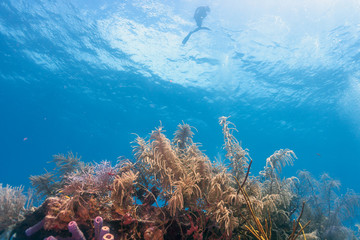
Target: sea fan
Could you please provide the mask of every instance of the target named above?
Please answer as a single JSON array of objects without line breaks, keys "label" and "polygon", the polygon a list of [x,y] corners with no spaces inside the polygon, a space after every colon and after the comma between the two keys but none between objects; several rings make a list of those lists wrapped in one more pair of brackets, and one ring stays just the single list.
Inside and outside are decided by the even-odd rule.
[{"label": "sea fan", "polygon": [[333,201],[336,199],[337,195],[335,191],[338,190],[339,190],[341,183],[338,181],[331,178],[328,174],[324,173],[321,177],[321,193],[327,207],[327,216],[330,217],[331,213],[331,209],[333,206]]},{"label": "sea fan", "polygon": [[359,195],[352,190],[348,189],[345,195],[340,198],[337,199],[335,205],[336,203],[336,209],[335,207],[334,215],[335,215],[339,216],[342,221],[345,221],[351,218],[359,216],[360,212],[360,195]]},{"label": "sea fan", "polygon": [[299,197],[308,202],[307,206],[304,212],[303,218],[307,220],[311,220],[311,224],[309,226],[310,231],[314,231],[317,230],[317,236],[321,239],[355,239],[353,231],[343,225],[343,222],[358,215],[360,208],[360,195],[349,189],[345,195],[337,195],[340,188],[340,182],[332,178],[326,173],[321,176],[321,180],[319,181],[311,177],[310,173],[306,171],[298,171],[300,182],[298,186]]}]

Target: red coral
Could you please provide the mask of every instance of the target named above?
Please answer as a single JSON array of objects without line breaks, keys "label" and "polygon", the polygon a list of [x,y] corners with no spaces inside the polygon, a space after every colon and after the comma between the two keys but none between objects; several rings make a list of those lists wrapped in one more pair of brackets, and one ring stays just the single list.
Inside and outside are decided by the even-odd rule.
[{"label": "red coral", "polygon": [[193,234],[193,239],[196,240],[202,240],[203,238],[202,232],[200,231],[198,226],[195,226],[193,221],[190,215],[188,215],[188,217],[190,221],[191,226],[190,229],[188,229],[186,234],[189,236],[192,234]]}]

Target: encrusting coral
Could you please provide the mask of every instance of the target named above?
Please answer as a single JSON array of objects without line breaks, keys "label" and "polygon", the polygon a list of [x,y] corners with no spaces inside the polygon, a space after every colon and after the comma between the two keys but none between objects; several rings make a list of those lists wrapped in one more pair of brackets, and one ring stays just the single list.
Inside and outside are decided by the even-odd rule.
[{"label": "encrusting coral", "polygon": [[91,164],[84,163],[73,153],[54,155],[55,169],[40,176],[32,176],[30,180],[38,193],[45,198],[43,204],[17,224],[14,231],[13,239],[65,239],[71,237],[81,239],[196,239],[289,239],[338,239],[340,232],[342,240],[351,235],[355,236],[355,232],[344,225],[343,221],[350,218],[360,207],[359,195],[350,190],[341,198],[334,193],[339,184],[325,174],[320,182],[314,179],[306,172],[300,172],[298,177],[285,178],[281,176],[282,168],[293,163],[297,157],[293,151],[288,149],[280,149],[267,159],[264,169],[257,175],[251,174],[250,169],[253,161],[247,149],[243,148],[234,135],[236,128],[227,118],[222,116],[219,120],[224,136],[224,148],[227,160],[222,164],[210,161],[193,140],[193,128],[186,124],[180,124],[172,140],[168,139],[162,126],[152,131],[149,138],[137,137],[133,143],[135,161],[121,159],[114,167],[107,161]]}]

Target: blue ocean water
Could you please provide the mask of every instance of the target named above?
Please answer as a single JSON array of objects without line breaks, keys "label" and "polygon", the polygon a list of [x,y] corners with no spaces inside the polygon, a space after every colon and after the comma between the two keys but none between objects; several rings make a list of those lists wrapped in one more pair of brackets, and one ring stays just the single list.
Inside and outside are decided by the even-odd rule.
[{"label": "blue ocean water", "polygon": [[[220,116],[229,116],[238,129],[237,137],[249,151],[253,161],[252,172],[258,172],[264,167],[266,158],[280,148],[293,149],[298,158],[293,167],[285,168],[285,174],[295,174],[297,170],[306,169],[316,177],[325,172],[341,182],[344,189],[351,188],[359,193],[360,147],[360,82],[359,78],[360,30],[359,2],[347,0],[289,2],[256,0],[248,1],[221,0],[209,1],[177,1],[139,0],[127,1],[7,0],[0,2],[0,183],[30,186],[28,176],[42,174],[45,168],[51,171],[51,155],[71,151],[82,156],[82,160],[89,162],[106,159],[115,162],[120,155],[133,160],[131,143],[137,135],[145,136],[161,124],[166,130],[166,136],[172,137],[177,125],[183,121],[196,128],[194,140],[202,144],[201,148],[212,160],[222,158],[224,154],[222,149],[223,139],[218,120]],[[212,30],[195,32],[184,46],[181,42],[187,33],[196,27],[193,17],[196,7],[206,5],[211,9],[203,24]]]}]

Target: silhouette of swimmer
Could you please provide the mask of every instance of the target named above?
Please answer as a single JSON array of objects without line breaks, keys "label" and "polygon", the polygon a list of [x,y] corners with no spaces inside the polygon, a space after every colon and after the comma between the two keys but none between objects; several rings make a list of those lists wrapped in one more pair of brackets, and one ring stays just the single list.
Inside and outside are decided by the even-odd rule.
[{"label": "silhouette of swimmer", "polygon": [[183,38],[182,44],[186,44],[186,43],[189,39],[192,34],[200,30],[210,30],[210,29],[206,27],[202,27],[202,23],[204,19],[207,15],[208,12],[210,12],[210,8],[207,6],[201,6],[197,8],[194,14],[194,18],[196,22],[197,26],[197,28],[189,33],[184,39]]}]

